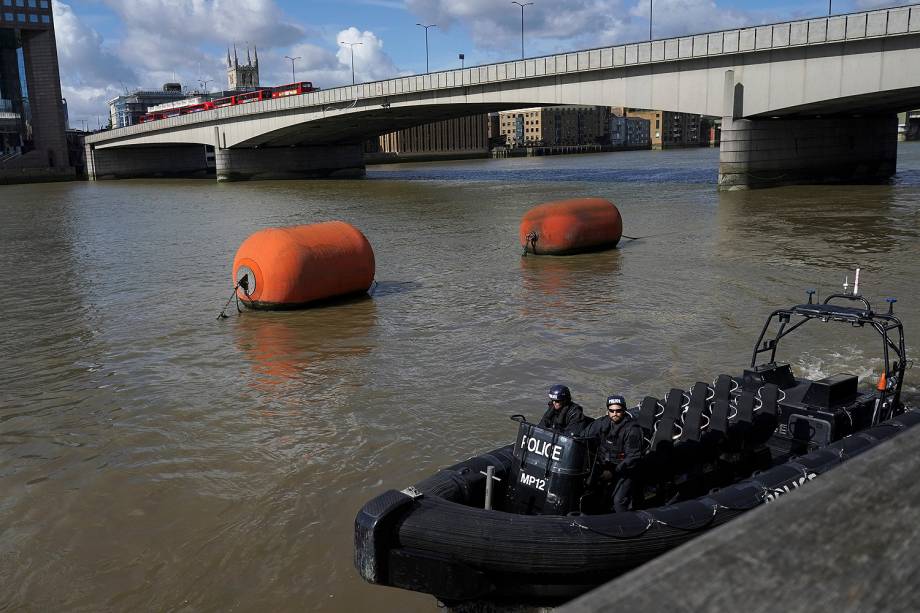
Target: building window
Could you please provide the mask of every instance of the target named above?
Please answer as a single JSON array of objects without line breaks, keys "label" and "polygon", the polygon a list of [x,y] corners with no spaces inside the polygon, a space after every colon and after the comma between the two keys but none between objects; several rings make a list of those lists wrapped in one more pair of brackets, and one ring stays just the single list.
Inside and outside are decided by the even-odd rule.
[{"label": "building window", "polygon": [[26,22],[25,15],[20,13],[18,14],[17,15],[17,21],[19,22],[23,22],[24,24],[25,20]]},{"label": "building window", "polygon": [[16,6],[19,7],[24,7],[24,0],[16,0]]},{"label": "building window", "polygon": [[32,23],[38,23],[38,16],[34,14],[30,14],[29,17],[29,21]]},{"label": "building window", "polygon": [[3,5],[8,7],[12,6],[12,0],[3,0]]},{"label": "building window", "polygon": [[14,17],[12,13],[4,13],[4,19],[8,21],[13,21],[14,19]]},{"label": "building window", "polygon": [[48,15],[42,15],[41,18],[42,23],[50,23],[50,19]]},{"label": "building window", "polygon": [[37,0],[28,0],[28,6],[33,9],[37,7]]},{"label": "building window", "polygon": [[41,0],[40,3],[40,8],[44,9],[48,9],[49,7],[48,1],[46,0]]}]

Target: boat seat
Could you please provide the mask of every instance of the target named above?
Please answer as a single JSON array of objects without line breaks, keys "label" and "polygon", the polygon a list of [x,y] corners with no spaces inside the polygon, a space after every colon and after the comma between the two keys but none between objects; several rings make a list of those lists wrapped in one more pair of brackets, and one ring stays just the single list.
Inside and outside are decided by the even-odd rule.
[{"label": "boat seat", "polygon": [[680,442],[691,441],[699,441],[705,422],[709,420],[705,414],[709,398],[710,388],[706,383],[698,382],[693,385],[690,395],[690,400],[683,418],[683,429],[679,440]]},{"label": "boat seat", "polygon": [[684,390],[677,388],[672,388],[668,394],[661,420],[669,419],[676,423],[680,423],[684,407]]},{"label": "boat seat", "polygon": [[672,448],[676,431],[679,432],[681,428],[681,418],[683,411],[684,390],[677,388],[672,388],[665,399],[664,408],[657,421],[651,443],[651,451],[661,451]]},{"label": "boat seat", "polygon": [[736,420],[739,423],[748,425],[753,424],[755,398],[754,393],[747,391],[743,391],[739,397],[737,406],[738,410]]},{"label": "boat seat", "polygon": [[754,409],[753,427],[748,437],[749,443],[753,445],[760,445],[765,444],[775,430],[778,422],[778,404],[780,397],[783,393],[775,384],[767,384],[758,389],[759,405]]},{"label": "boat seat", "polygon": [[660,412],[659,410],[661,406],[658,399],[650,396],[646,396],[641,403],[637,421],[643,431],[644,435],[648,438],[654,433],[656,420]]},{"label": "boat seat", "polygon": [[663,417],[658,423],[651,444],[651,451],[659,452],[671,449],[673,445],[675,427],[676,423],[675,420],[667,417]]},{"label": "boat seat", "polygon": [[730,403],[728,398],[723,398],[717,396],[712,405],[710,420],[709,430],[723,434],[727,433],[728,429],[730,409]]},{"label": "boat seat", "polygon": [[774,384],[766,384],[758,391],[761,401],[761,405],[758,410],[758,413],[773,416],[777,416],[777,411],[780,392],[779,388]]},{"label": "boat seat", "polygon": [[723,398],[730,401],[732,392],[737,386],[732,377],[726,374],[720,374],[714,384],[715,395],[715,399]]}]

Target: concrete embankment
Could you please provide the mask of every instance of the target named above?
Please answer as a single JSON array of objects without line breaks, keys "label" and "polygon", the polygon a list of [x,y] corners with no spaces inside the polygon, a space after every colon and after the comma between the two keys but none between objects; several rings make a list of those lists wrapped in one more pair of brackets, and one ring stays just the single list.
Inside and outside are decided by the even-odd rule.
[{"label": "concrete embankment", "polygon": [[857,611],[914,612],[920,610],[920,595],[915,578],[920,567],[920,478],[920,428],[914,428],[799,488],[717,530],[707,534],[587,594],[558,610],[567,613],[581,613],[607,611],[656,612],[742,611],[752,613],[772,611]]}]

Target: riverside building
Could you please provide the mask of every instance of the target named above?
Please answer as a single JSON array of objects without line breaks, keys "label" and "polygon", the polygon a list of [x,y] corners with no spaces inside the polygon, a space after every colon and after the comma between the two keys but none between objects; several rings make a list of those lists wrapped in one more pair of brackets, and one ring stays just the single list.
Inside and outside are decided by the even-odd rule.
[{"label": "riverside building", "polygon": [[52,11],[50,0],[0,0],[0,183],[73,179],[74,171],[69,159],[65,136],[66,120],[65,104],[62,98]]},{"label": "riverside building", "polygon": [[650,121],[646,118],[611,115],[610,122],[610,144],[618,148],[649,148],[651,145],[650,130]]},{"label": "riverside building", "polygon": [[638,110],[630,109],[627,114],[630,117],[636,117],[647,119],[650,123],[651,148],[668,148],[694,146],[700,146],[700,129],[701,115],[654,110]]},{"label": "riverside building", "polygon": [[378,161],[420,159],[478,157],[485,157],[489,150],[489,134],[488,115],[481,114],[425,124],[390,133],[380,136],[376,143],[372,142],[366,148],[366,156],[369,163]]},{"label": "riverside building", "polygon": [[111,126],[113,128],[120,128],[134,125],[140,122],[140,118],[148,112],[149,107],[181,101],[187,97],[179,83],[165,83],[161,90],[139,90],[114,98],[108,102]]},{"label": "riverside building", "polygon": [[569,105],[528,108],[503,112],[499,113],[499,129],[509,147],[571,146],[605,144],[609,131],[608,121],[609,115],[608,107]]}]

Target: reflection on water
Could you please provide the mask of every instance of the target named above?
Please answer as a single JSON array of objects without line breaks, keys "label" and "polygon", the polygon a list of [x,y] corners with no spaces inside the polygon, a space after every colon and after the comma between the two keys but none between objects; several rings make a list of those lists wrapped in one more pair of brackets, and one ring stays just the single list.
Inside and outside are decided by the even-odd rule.
[{"label": "reflection on water", "polygon": [[373,299],[366,298],[335,303],[300,311],[245,311],[234,327],[238,347],[249,360],[256,375],[255,382],[269,386],[282,385],[290,380],[311,379],[319,381],[338,377],[335,363],[366,354],[371,350],[375,340],[371,337],[376,319],[376,309]]},{"label": "reflection on water", "polygon": [[[536,317],[542,319],[547,327],[553,327],[564,333],[571,328],[570,321],[574,319],[580,322],[597,321],[606,315],[610,306],[618,303],[617,279],[620,269],[620,251],[615,250],[569,256],[528,256],[520,258],[521,278],[521,290],[519,294],[521,313],[524,318]],[[605,288],[598,293],[598,288]]]},{"label": "reflection on water", "polygon": [[[920,334],[920,191],[911,178],[920,168],[920,146],[901,148],[896,184],[861,188],[796,188],[718,194],[715,189],[716,149],[405,165],[369,169],[370,180],[219,184],[176,180],[0,186],[0,266],[15,273],[4,294],[0,404],[0,526],[0,584],[0,610],[437,610],[431,597],[364,585],[352,567],[353,518],[362,503],[385,489],[405,487],[442,466],[506,443],[515,435],[511,414],[541,415],[548,385],[565,382],[590,414],[599,415],[608,392],[622,393],[632,402],[746,367],[760,326],[771,310],[806,300],[804,289],[836,290],[855,265],[863,267],[862,289],[877,301],[894,294],[910,343]],[[237,245],[258,228],[342,219],[361,229],[374,247],[379,281],[371,298],[297,312],[247,312],[219,322],[213,319],[231,291],[230,267]],[[517,233],[521,215],[540,202],[591,196],[613,200],[623,215],[625,233],[644,239],[622,242],[616,250],[562,258],[522,257]],[[853,372],[869,383],[878,371],[878,340],[826,324],[783,347],[798,375]],[[906,389],[918,389],[920,370],[909,371]]]}]

